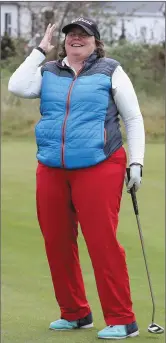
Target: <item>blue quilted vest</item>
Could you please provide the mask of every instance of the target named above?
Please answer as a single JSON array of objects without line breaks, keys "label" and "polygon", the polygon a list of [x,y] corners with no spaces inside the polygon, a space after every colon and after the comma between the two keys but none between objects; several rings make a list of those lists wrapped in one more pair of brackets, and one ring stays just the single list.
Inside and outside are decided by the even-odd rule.
[{"label": "blue quilted vest", "polygon": [[119,123],[118,112],[112,96],[111,87],[111,80],[112,74],[118,64],[116,61],[105,58],[98,58],[95,52],[87,59],[83,68],[77,77],[76,77],[71,69],[67,66],[63,67],[61,61],[55,61],[46,63],[42,68],[42,75],[41,100],[40,106],[41,118],[35,128],[37,148],[37,159],[47,166],[71,169],[83,168],[95,165],[106,159],[116,150],[122,145],[121,134],[119,128]]}]

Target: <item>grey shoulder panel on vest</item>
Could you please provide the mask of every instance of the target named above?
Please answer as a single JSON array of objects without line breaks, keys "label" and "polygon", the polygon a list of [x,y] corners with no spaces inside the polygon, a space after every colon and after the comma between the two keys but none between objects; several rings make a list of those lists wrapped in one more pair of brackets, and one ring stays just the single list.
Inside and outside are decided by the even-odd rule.
[{"label": "grey shoulder panel on vest", "polygon": [[56,70],[57,69],[56,65],[56,61],[50,61],[48,62],[47,62],[42,66],[41,71],[42,77],[44,72],[45,71],[51,71],[51,72]]},{"label": "grey shoulder panel on vest", "polygon": [[88,76],[91,75],[98,73],[103,74],[107,76],[111,77],[117,66],[121,64],[118,61],[108,58],[103,57],[105,58],[100,58],[95,61],[96,62],[92,64],[91,67],[86,69],[82,71],[81,75],[85,76],[88,75]]},{"label": "grey shoulder panel on vest", "polygon": [[71,79],[73,77],[72,73],[68,70],[70,69],[63,68],[59,68],[57,65],[57,61],[48,61],[50,62],[46,62],[42,67],[41,70],[41,74],[43,77],[43,73],[46,71],[48,71],[52,73],[58,75],[56,76],[66,77],[70,77],[71,75]]},{"label": "grey shoulder panel on vest", "polygon": [[117,61],[113,59],[104,57],[104,58],[99,59],[102,61],[100,61],[101,71],[102,73],[102,69],[104,70],[104,74],[109,75],[107,76],[112,76],[113,73],[118,65],[119,65],[121,64]]}]

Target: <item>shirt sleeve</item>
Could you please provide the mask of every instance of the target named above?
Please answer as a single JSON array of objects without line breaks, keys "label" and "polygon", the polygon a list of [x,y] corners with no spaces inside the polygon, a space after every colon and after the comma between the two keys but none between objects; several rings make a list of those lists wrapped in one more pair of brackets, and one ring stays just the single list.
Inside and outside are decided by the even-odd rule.
[{"label": "shirt sleeve", "polygon": [[140,109],[135,91],[131,82],[128,76],[124,71],[120,65],[115,70],[112,76],[112,90],[115,103],[117,107],[119,113],[124,123],[126,132],[128,148],[129,162],[129,166],[133,163],[140,163],[142,166],[144,161],[145,145],[145,135],[143,118]]},{"label": "shirt sleeve", "polygon": [[31,52],[31,53],[25,60],[16,70],[10,78],[9,81],[8,86],[8,90],[14,94],[14,95],[25,98],[38,98],[40,97],[41,85],[42,82],[41,67],[39,67],[45,58],[45,57],[39,50],[35,49]]}]

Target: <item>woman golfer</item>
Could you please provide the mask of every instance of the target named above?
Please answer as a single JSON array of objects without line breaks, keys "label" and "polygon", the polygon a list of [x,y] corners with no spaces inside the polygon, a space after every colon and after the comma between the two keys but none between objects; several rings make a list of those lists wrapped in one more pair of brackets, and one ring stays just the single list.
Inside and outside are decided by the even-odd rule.
[{"label": "woman golfer", "polygon": [[53,48],[51,41],[55,26],[49,25],[39,47],[35,48],[10,78],[9,85],[9,91],[20,97],[29,98],[40,98],[40,106],[41,118],[35,128],[37,147],[37,188],[36,195],[38,220],[44,238],[46,251],[56,297],[60,310],[60,319],[53,321],[50,325],[50,329],[59,330],[81,328],[89,328],[93,326],[91,310],[86,297],[79,259],[77,240],[79,221],[92,263],[98,292],[105,321],[107,326],[102,330],[98,332],[98,337],[108,339],[119,339],[137,336],[139,332],[132,306],[128,274],[124,249],[116,239],[119,213],[126,168],[126,153],[123,146],[119,123],[119,114],[122,119],[126,129],[131,177],[130,181],[127,185],[128,191],[134,185],[136,192],[140,186],[145,144],[143,120],[138,103],[136,95],[130,80],[118,62],[110,58],[106,58],[98,27],[92,19],[79,17],[61,29],[65,36],[59,60],[48,62],[41,66],[46,54]]}]

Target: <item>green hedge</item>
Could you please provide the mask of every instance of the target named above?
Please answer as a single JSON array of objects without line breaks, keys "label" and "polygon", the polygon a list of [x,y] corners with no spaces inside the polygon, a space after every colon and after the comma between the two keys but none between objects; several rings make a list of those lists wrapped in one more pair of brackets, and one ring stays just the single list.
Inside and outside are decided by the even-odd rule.
[{"label": "green hedge", "polygon": [[143,91],[148,94],[155,95],[160,93],[164,93],[164,85],[165,63],[165,54],[163,45],[153,45],[151,46],[147,45],[124,43],[126,44],[111,47],[107,49],[107,56],[118,60],[131,79],[138,92],[139,91]]}]

